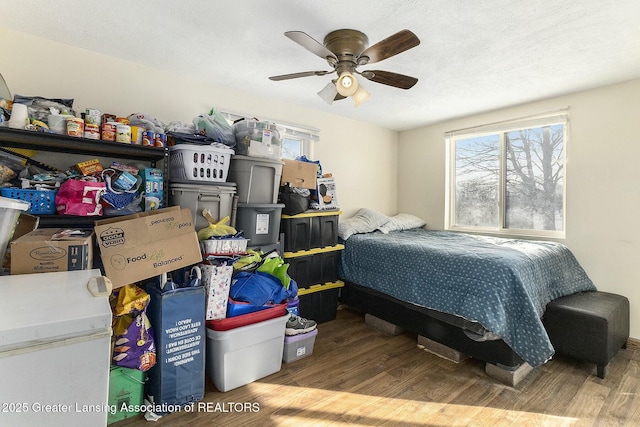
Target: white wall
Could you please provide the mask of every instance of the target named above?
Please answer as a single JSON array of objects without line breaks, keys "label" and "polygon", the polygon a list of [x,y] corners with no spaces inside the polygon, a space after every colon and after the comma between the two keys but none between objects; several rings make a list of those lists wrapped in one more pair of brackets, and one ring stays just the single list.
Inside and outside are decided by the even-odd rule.
[{"label": "white wall", "polygon": [[446,131],[512,119],[554,110],[569,106],[570,138],[567,144],[566,190],[567,194],[567,218],[566,239],[562,240],[574,253],[599,290],[623,294],[631,300],[631,337],[640,338],[640,269],[640,227],[636,224],[640,210],[640,92],[640,79],[628,82],[502,110],[446,122],[401,133],[398,156],[399,172],[398,182],[400,211],[416,214],[426,220],[430,228],[441,230],[444,226],[445,198],[445,148],[444,135]]},{"label": "white wall", "polygon": [[224,82],[201,82],[25,34],[0,27],[0,70],[13,94],[54,98],[73,98],[75,109],[95,108],[122,116],[138,112],[150,114],[164,122],[179,121],[190,123],[194,117],[213,108],[320,129],[320,143],[315,145],[314,158],[320,160],[324,171],[333,173],[337,181],[338,201],[345,215],[352,215],[359,207],[367,206],[389,214],[395,213],[397,206],[397,147],[398,133],[384,128],[302,108],[273,99],[262,98],[226,87]]},{"label": "white wall", "polygon": [[640,270],[635,265],[640,259],[640,232],[634,221],[640,211],[640,191],[636,188],[640,180],[640,131],[637,124],[640,113],[640,80],[438,124],[397,134],[390,130],[227,88],[223,83],[201,82],[31,36],[0,27],[0,71],[14,94],[33,95],[55,98],[74,98],[76,109],[93,108],[120,115],[141,112],[153,115],[166,123],[175,120],[190,122],[193,117],[213,107],[320,129],[321,141],[316,147],[314,157],[321,160],[324,171],[333,173],[337,180],[339,204],[347,217],[361,207],[368,207],[390,215],[400,211],[415,214],[425,219],[431,228],[440,229],[444,227],[445,131],[525,116],[569,106],[571,135],[567,151],[567,237],[564,241],[573,251],[599,289],[624,294],[631,300],[632,337],[640,338],[640,295],[636,288],[640,280]]}]

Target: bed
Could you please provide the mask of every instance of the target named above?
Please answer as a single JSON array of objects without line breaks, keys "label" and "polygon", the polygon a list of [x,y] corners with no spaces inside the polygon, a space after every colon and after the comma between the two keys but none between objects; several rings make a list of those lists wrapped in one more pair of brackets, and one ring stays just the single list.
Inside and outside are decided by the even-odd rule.
[{"label": "bed", "polygon": [[345,247],[341,255],[339,274],[346,284],[341,293],[341,302],[358,310],[370,314],[482,361],[508,369],[516,369],[525,362],[534,367],[540,366],[550,359],[554,351],[541,321],[547,303],[557,298],[582,291],[595,290],[594,285],[567,247],[554,242],[507,239],[461,233],[429,230],[409,225],[391,230],[378,227],[368,232],[341,233],[341,242]]}]

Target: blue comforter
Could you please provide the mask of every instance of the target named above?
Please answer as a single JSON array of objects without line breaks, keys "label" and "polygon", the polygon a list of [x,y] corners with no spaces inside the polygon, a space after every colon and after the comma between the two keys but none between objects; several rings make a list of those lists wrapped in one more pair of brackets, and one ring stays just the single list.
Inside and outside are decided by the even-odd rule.
[{"label": "blue comforter", "polygon": [[554,351],[540,319],[548,301],[580,291],[595,290],[594,285],[568,248],[558,243],[552,242],[497,238],[450,232],[413,229],[385,234],[377,232],[353,235],[345,243],[340,262],[340,277],[348,281],[372,288],[401,300],[477,322],[489,331],[498,335],[524,360],[535,368],[550,359]]}]

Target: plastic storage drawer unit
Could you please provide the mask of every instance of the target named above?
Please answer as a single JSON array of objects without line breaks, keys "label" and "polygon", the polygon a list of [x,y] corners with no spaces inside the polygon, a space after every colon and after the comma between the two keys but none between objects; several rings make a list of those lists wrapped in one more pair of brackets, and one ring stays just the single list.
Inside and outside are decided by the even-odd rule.
[{"label": "plastic storage drawer unit", "polygon": [[206,227],[209,225],[208,221],[202,216],[202,212],[205,208],[209,210],[213,218],[219,220],[232,214],[233,198],[236,191],[235,183],[199,184],[178,184],[170,183],[170,188],[169,197],[170,205],[188,209],[192,212],[196,231]]},{"label": "plastic storage drawer unit", "polygon": [[236,228],[238,231],[243,230],[245,238],[249,239],[248,246],[253,247],[273,244],[278,242],[280,227],[280,218],[283,204],[251,204],[239,203],[237,207]]},{"label": "plastic storage drawer unit", "polygon": [[309,211],[296,215],[282,215],[281,220],[281,230],[285,234],[284,245],[284,251],[292,251],[292,252],[337,245],[338,239],[338,219],[341,211]]},{"label": "plastic storage drawer unit", "polygon": [[207,374],[219,391],[225,392],[236,388],[280,371],[282,364],[285,326],[290,314],[286,313],[285,315],[272,319],[226,331],[217,331],[207,328],[206,367]]},{"label": "plastic storage drawer unit", "polygon": [[231,160],[231,165],[229,171],[229,180],[237,184],[237,192],[239,199],[239,203],[262,204],[275,204],[277,201],[283,165],[281,160],[256,157],[242,156],[233,156]]}]

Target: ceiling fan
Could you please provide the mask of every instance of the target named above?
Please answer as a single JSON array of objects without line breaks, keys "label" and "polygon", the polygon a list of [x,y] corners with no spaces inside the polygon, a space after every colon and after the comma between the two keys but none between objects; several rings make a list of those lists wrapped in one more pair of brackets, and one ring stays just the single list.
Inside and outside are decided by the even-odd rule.
[{"label": "ceiling fan", "polygon": [[417,83],[418,79],[410,76],[382,70],[370,70],[358,71],[356,67],[382,61],[419,45],[420,41],[414,33],[408,30],[402,30],[369,47],[368,37],[360,31],[349,29],[342,29],[331,32],[325,36],[323,45],[302,31],[291,31],[283,33],[287,37],[321,58],[325,59],[332,70],[300,72],[269,77],[270,80],[278,81],[311,76],[322,76],[336,72],[338,77],[332,81],[318,93],[324,100],[330,104],[334,101],[351,96],[356,106],[369,98],[369,93],[361,86],[356,78],[355,74],[359,75],[370,81],[403,89],[409,89]]}]

